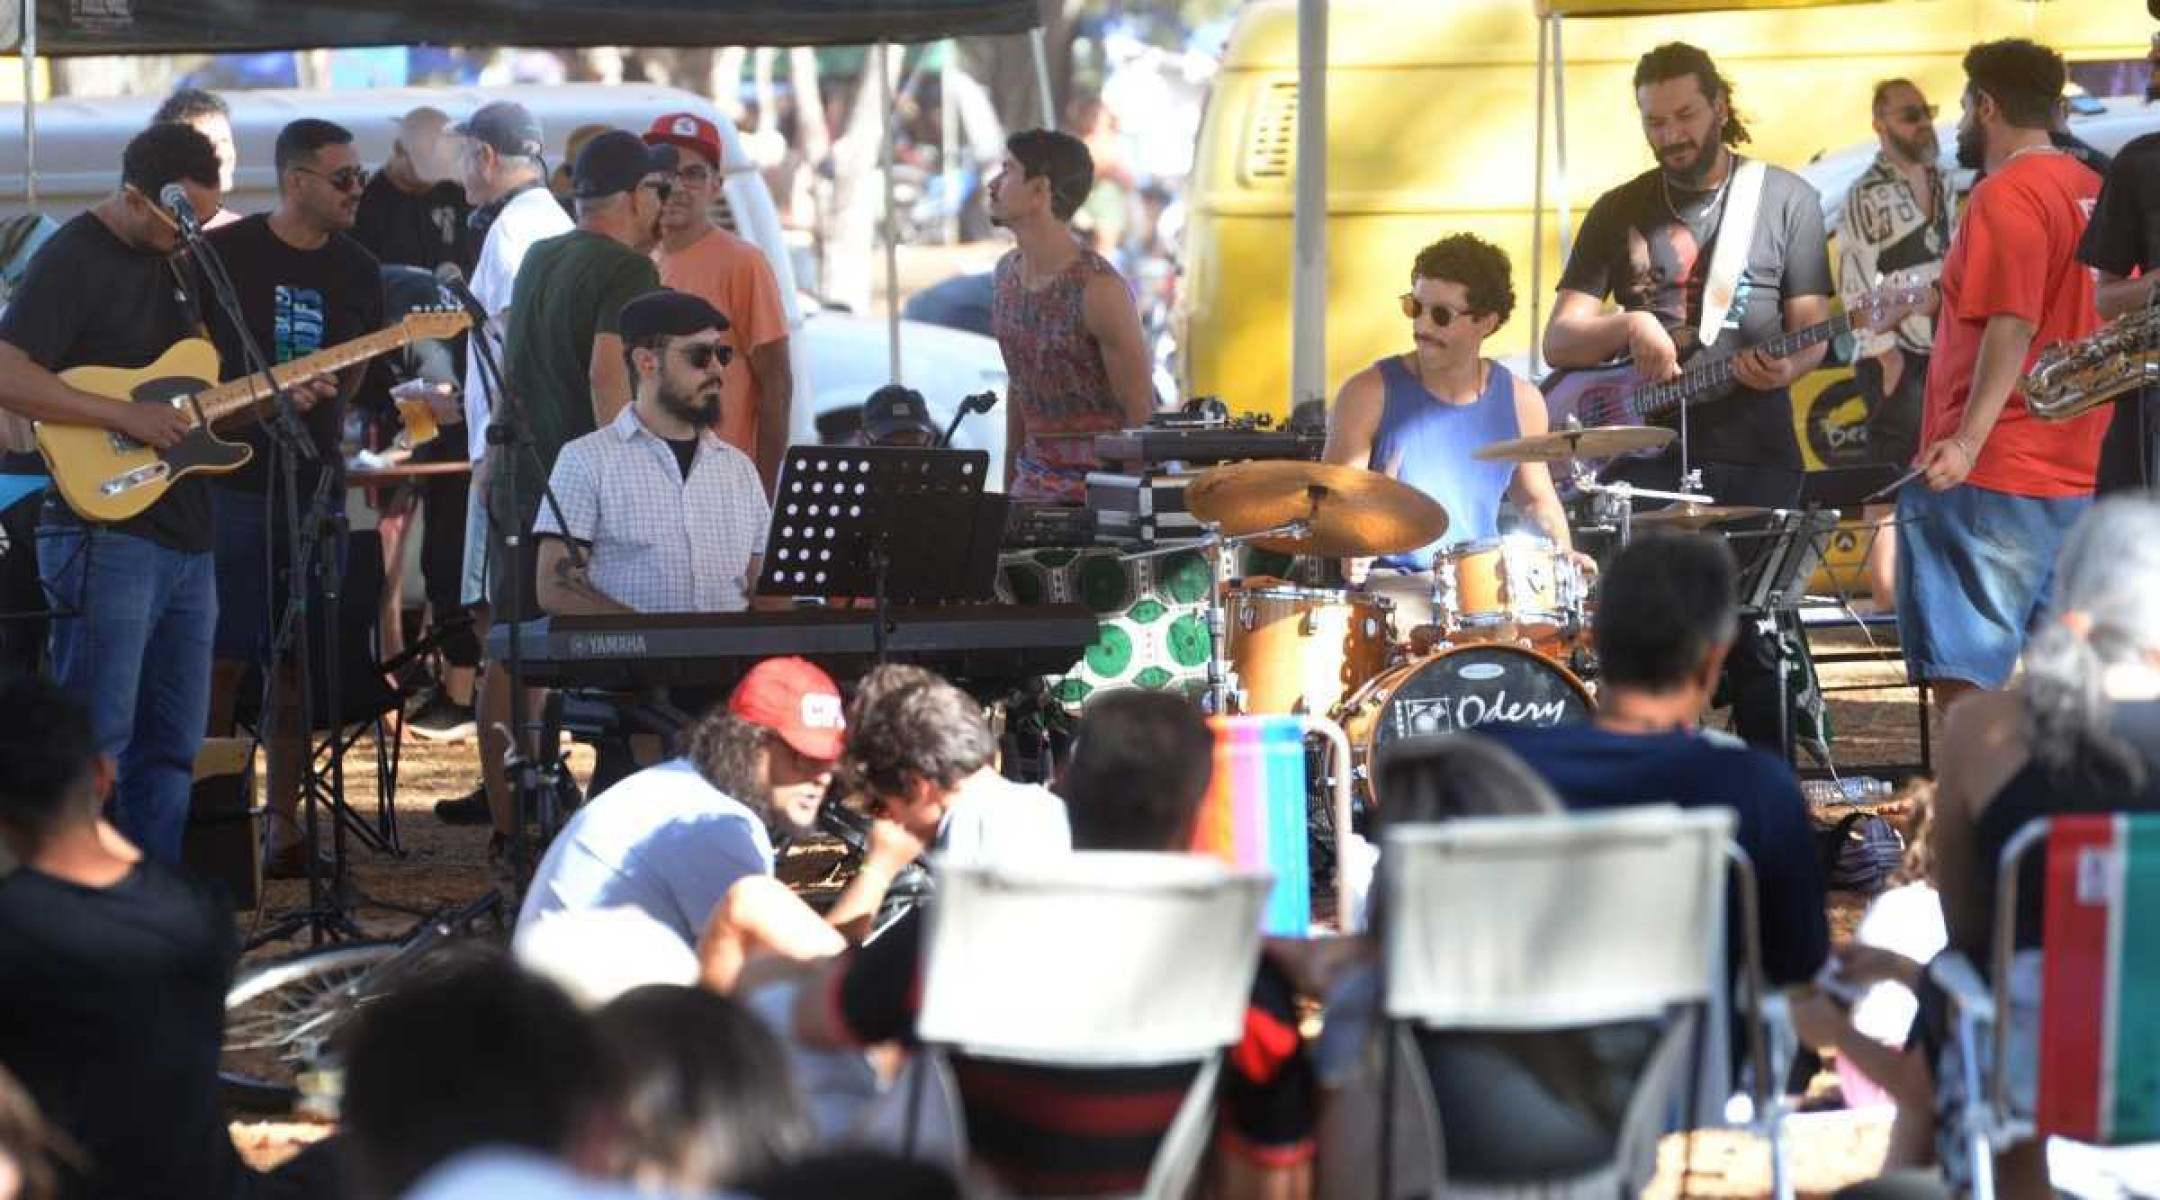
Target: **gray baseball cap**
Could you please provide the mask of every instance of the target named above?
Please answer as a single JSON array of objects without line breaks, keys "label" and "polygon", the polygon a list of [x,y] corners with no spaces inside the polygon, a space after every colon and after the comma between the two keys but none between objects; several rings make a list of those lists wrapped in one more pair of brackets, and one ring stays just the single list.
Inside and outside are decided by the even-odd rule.
[{"label": "gray baseball cap", "polygon": [[508,157],[542,157],[544,143],[541,124],[523,105],[511,101],[495,101],[484,105],[464,121],[453,126],[453,132],[490,146],[499,154]]}]

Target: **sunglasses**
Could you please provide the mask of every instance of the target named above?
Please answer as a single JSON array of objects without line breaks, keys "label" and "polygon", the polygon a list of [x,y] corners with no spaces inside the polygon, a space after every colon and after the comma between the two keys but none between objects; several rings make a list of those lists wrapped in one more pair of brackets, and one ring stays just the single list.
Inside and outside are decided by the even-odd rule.
[{"label": "sunglasses", "polygon": [[345,167],[334,172],[326,173],[306,167],[297,166],[290,169],[298,173],[309,175],[323,180],[338,190],[348,192],[363,190],[369,177],[369,173],[366,169],[358,167]]},{"label": "sunglasses", "polygon": [[1474,316],[1469,310],[1456,310],[1439,303],[1424,304],[1411,293],[1404,293],[1400,298],[1402,314],[1414,322],[1429,313],[1433,324],[1437,328],[1446,328],[1456,319]]},{"label": "sunglasses", "polygon": [[1894,115],[1900,120],[1908,123],[1935,119],[1939,109],[1933,104],[1925,105],[1910,105],[1894,110]]},{"label": "sunglasses", "polygon": [[665,202],[671,194],[673,189],[672,183],[666,180],[652,179],[641,182],[641,187],[651,189],[659,200]]},{"label": "sunglasses", "polygon": [[716,363],[724,368],[732,361],[733,351],[730,346],[708,343],[688,346],[681,348],[681,356],[686,363],[694,369],[702,370],[708,369]]}]

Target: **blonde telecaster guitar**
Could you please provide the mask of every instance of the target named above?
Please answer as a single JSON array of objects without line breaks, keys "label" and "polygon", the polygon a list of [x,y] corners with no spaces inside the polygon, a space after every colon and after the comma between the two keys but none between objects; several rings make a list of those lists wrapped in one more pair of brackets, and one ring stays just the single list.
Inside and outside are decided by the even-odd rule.
[{"label": "blonde telecaster guitar", "polygon": [[[87,520],[110,522],[134,517],[152,506],[174,482],[194,473],[228,473],[250,461],[251,448],[217,438],[214,427],[255,407],[275,392],[270,379],[258,374],[219,384],[220,359],[212,343],[201,339],[186,339],[172,346],[152,364],[134,369],[87,366],[65,370],[60,377],[74,388],[112,399],[174,406],[187,413],[192,429],[171,448],[160,452],[117,432],[91,425],[45,422],[36,424],[36,440],[58,491],[73,511]],[[471,319],[460,310],[414,312],[384,329],[275,367],[276,383],[288,385],[328,375],[417,341],[451,337],[467,328]]]}]

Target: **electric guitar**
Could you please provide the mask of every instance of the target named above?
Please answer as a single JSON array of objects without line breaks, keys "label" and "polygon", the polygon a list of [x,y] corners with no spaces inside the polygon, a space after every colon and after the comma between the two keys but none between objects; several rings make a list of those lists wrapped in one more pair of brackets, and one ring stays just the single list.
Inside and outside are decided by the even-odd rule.
[{"label": "electric guitar", "polygon": [[[130,369],[83,365],[60,373],[60,378],[74,388],[112,399],[171,406],[184,412],[192,428],[174,446],[161,452],[120,433],[99,426],[56,422],[36,422],[35,439],[61,497],[78,515],[90,521],[113,522],[135,517],[156,503],[173,483],[192,474],[233,472],[252,458],[250,447],[217,438],[214,425],[249,411],[276,392],[270,377],[255,374],[219,384],[220,356],[208,340],[192,338],[177,342],[148,366]],[[274,367],[277,385],[289,385],[329,375],[417,341],[448,338],[468,328],[471,318],[461,310],[416,311],[381,330]]]},{"label": "electric guitar", "polygon": [[[1646,383],[1630,363],[1552,372],[1541,381],[1552,429],[1564,429],[1571,420],[1584,427],[1649,424],[1690,404],[1723,397],[1737,380],[1732,364],[1739,351],[1712,358],[1697,357],[1679,376],[1665,382]],[[1760,349],[1778,359],[1861,328],[1876,331],[1884,330],[1926,303],[1934,285],[1912,278],[1895,278],[1829,320],[1786,333],[1746,349]],[[1609,460],[1584,461],[1593,472]]]}]

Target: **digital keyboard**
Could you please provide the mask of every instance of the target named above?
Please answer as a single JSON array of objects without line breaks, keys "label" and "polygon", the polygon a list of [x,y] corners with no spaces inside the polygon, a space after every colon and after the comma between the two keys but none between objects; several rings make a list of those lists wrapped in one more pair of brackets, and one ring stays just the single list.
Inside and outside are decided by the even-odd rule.
[{"label": "digital keyboard", "polygon": [[1169,428],[1145,427],[1096,436],[1094,444],[1097,457],[1111,469],[1130,471],[1175,461],[1193,468],[1234,461],[1291,459],[1318,460],[1325,443],[1324,431],[1245,428]]},{"label": "digital keyboard", "polygon": [[[843,680],[864,673],[876,659],[871,610],[829,608],[718,614],[617,614],[536,619],[518,626],[524,677],[528,685],[624,690],[666,687],[727,687],[764,657],[794,655],[810,659]],[[893,606],[886,650],[889,661],[917,663],[976,690],[1013,685],[1026,677],[1065,674],[1098,636],[1097,620],[1080,604]],[[499,624],[488,632],[490,661],[508,662],[510,628]]]}]

